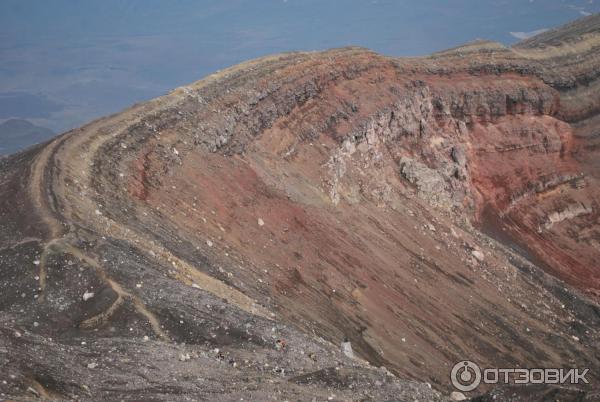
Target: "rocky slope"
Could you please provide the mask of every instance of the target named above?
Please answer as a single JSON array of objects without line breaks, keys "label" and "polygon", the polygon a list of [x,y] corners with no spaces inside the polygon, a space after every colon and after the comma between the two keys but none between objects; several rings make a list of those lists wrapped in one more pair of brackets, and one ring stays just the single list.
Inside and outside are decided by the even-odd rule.
[{"label": "rocky slope", "polygon": [[[486,367],[590,367],[592,387],[564,394],[593,400],[598,379],[600,262],[599,180],[599,16],[591,16],[508,49],[490,42],[477,42],[426,57],[395,59],[357,48],[271,56],[232,67],[169,94],[73,130],[48,143],[0,161],[0,373],[0,397],[16,399],[43,398],[98,400],[444,400],[452,389],[449,376],[453,364],[466,358]],[[347,337],[357,358],[344,357],[338,346]],[[540,400],[548,393],[524,393]]]}]

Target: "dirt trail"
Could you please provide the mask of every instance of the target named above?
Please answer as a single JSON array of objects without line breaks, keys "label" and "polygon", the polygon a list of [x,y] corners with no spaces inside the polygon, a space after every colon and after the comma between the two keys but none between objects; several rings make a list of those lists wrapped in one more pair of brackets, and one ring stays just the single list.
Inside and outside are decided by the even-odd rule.
[{"label": "dirt trail", "polygon": [[48,389],[37,380],[34,378],[26,378],[26,382],[30,387],[32,389],[36,392],[39,397],[44,400],[60,400],[65,399],[65,396],[53,391]]},{"label": "dirt trail", "polygon": [[45,294],[47,283],[47,269],[46,267],[48,258],[52,248],[55,245],[62,239],[58,238],[54,238],[44,244],[43,251],[39,260],[39,280],[40,294],[37,300],[41,303],[45,301]]},{"label": "dirt trail", "polygon": [[98,218],[106,223],[104,225],[111,228],[107,230],[107,234],[114,238],[129,242],[131,244],[135,244],[142,250],[149,250],[153,251],[154,255],[161,260],[163,266],[174,268],[178,274],[177,279],[190,286],[195,285],[201,289],[226,300],[246,312],[263,317],[263,318],[272,319],[272,315],[269,310],[261,306],[253,299],[238,290],[215,278],[200,271],[192,265],[175,255],[165,248],[144,236],[138,233],[134,233],[129,229],[106,217]]},{"label": "dirt trail", "polygon": [[94,323],[100,323],[108,319],[116,310],[123,301],[125,299],[131,300],[136,310],[147,319],[156,335],[163,340],[169,340],[169,338],[162,328],[158,319],[145,305],[140,298],[122,287],[118,282],[110,278],[100,263],[96,259],[91,257],[77,248],[69,244],[61,244],[61,248],[66,252],[83,261],[94,269],[99,277],[112,288],[118,296],[117,300],[106,311],[95,317],[84,321],[84,325],[90,326]]},{"label": "dirt trail", "polygon": [[38,298],[38,302],[43,302],[45,298],[46,279],[47,275],[46,270],[46,265],[49,251],[52,246],[64,231],[62,224],[54,215],[51,210],[48,199],[45,175],[48,169],[50,159],[52,158],[58,145],[63,140],[59,138],[47,145],[36,157],[31,167],[31,173],[29,187],[30,192],[33,203],[37,206],[36,211],[48,229],[48,238],[44,245],[43,251],[39,263],[39,282],[41,293]]},{"label": "dirt trail", "polygon": [[54,215],[51,210],[50,203],[47,192],[50,191],[45,180],[45,174],[47,173],[51,158],[55,155],[57,147],[65,138],[61,137],[56,139],[46,146],[36,157],[31,167],[31,172],[29,188],[33,202],[37,205],[36,212],[48,228],[48,237],[51,241],[60,236],[64,231],[63,225]]},{"label": "dirt trail", "polygon": [[[68,134],[57,139],[43,149],[32,165],[30,188],[32,197],[37,207],[37,212],[48,227],[49,239],[45,244],[40,260],[39,279],[41,294],[38,300],[43,303],[47,277],[46,267],[49,254],[57,247],[78,257],[97,269],[107,282],[119,296],[113,305],[105,312],[84,322],[82,326],[94,326],[109,319],[126,298],[131,300],[139,313],[146,317],[152,326],[155,333],[163,339],[168,339],[160,327],[158,320],[144,305],[139,298],[124,289],[112,279],[108,278],[98,262],[80,250],[64,241],[72,231],[72,227],[80,216],[94,217],[84,223],[91,226],[98,235],[106,235],[141,246],[142,250],[153,251],[163,262],[165,266],[174,266],[177,270],[179,279],[189,285],[193,284],[206,291],[226,300],[247,312],[271,319],[271,313],[244,294],[221,281],[201,272],[166,249],[141,235],[104,216],[100,216],[95,212],[101,209],[90,196],[82,200],[66,182],[81,183],[84,188],[93,188],[91,172],[95,158],[103,144],[127,133],[128,128],[140,121],[141,117],[176,105],[185,98],[190,87],[176,89],[171,94],[131,108],[114,117],[103,118],[90,123],[80,129],[78,135]],[[206,85],[229,73],[225,71],[212,75],[192,86],[196,88]],[[60,209],[66,222],[63,223],[55,216],[50,199],[50,191],[57,205],[53,208]],[[52,164],[52,158],[62,161],[63,167],[58,171]],[[237,66],[228,71],[234,72],[245,67]],[[64,223],[71,225],[69,231],[65,230]],[[257,61],[246,63],[246,67],[258,62]],[[74,178],[73,172],[78,173]]]}]

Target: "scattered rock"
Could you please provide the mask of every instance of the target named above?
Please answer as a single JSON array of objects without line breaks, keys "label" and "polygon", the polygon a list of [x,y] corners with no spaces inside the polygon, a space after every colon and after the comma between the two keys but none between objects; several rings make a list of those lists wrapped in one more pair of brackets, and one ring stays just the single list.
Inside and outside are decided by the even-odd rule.
[{"label": "scattered rock", "polygon": [[281,339],[278,339],[275,344],[275,346],[276,350],[280,351],[285,350],[286,346],[286,341]]},{"label": "scattered rock", "polygon": [[447,189],[447,184],[442,174],[435,170],[416,160],[406,157],[402,157],[400,161],[400,172],[404,178],[417,187],[419,196],[433,205],[444,206],[450,205],[451,199]]},{"label": "scattered rock", "polygon": [[485,258],[484,253],[478,250],[473,250],[471,253],[475,259],[479,261],[479,262],[483,262]]},{"label": "scattered rock", "polygon": [[451,151],[451,157],[454,162],[460,166],[465,166],[466,164],[466,155],[463,148],[458,146],[454,146]]},{"label": "scattered rock", "polygon": [[341,345],[342,352],[348,357],[350,358],[354,358],[354,355],[353,350],[351,344],[348,340],[345,340]]},{"label": "scattered rock", "polygon": [[38,391],[31,387],[28,387],[27,389],[27,393],[28,392],[36,396],[36,397],[40,397],[40,395]]},{"label": "scattered rock", "polygon": [[454,401],[463,401],[467,399],[465,395],[463,393],[455,391],[450,394],[450,398]]}]

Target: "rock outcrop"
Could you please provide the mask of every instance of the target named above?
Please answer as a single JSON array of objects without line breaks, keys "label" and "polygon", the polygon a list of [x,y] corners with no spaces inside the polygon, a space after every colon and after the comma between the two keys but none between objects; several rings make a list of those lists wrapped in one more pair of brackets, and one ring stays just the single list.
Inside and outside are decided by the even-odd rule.
[{"label": "rock outcrop", "polygon": [[[590,367],[592,380],[597,380],[600,313],[596,298],[600,295],[599,146],[598,15],[509,48],[484,41],[421,58],[390,59],[359,47],[271,56],[238,65],[158,98],[64,134],[50,142],[0,160],[0,348],[0,398],[129,399],[316,400],[442,400],[450,398],[450,371],[455,362],[469,358],[484,367]],[[343,338],[351,342],[354,358],[347,357],[338,347]]]}]

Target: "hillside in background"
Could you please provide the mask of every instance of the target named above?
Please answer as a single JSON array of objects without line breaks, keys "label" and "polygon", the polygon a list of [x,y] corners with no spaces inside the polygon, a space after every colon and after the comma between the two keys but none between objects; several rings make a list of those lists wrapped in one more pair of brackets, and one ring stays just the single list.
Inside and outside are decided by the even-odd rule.
[{"label": "hillside in background", "polygon": [[387,56],[416,56],[456,46],[477,38],[493,40],[508,46],[519,40],[583,16],[600,12],[600,0],[513,0],[491,1],[456,0],[450,3],[436,0],[403,1],[387,0],[345,0],[342,7],[338,0],[271,0],[258,2],[251,0],[180,0],[173,2],[154,0],[111,0],[79,2],[75,4],[70,0],[39,1],[33,0],[2,0],[0,4],[0,99],[0,119],[20,118],[29,120],[60,133],[102,116],[114,113],[132,104],[164,95],[172,88],[186,84],[210,73],[250,59],[283,52],[321,50],[351,45],[364,47]]},{"label": "hillside in background", "polygon": [[14,153],[26,147],[49,139],[54,136],[54,132],[47,128],[35,125],[26,120],[18,119],[10,119],[0,124],[0,155],[4,155]]}]

